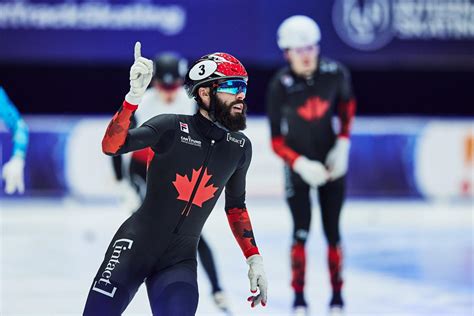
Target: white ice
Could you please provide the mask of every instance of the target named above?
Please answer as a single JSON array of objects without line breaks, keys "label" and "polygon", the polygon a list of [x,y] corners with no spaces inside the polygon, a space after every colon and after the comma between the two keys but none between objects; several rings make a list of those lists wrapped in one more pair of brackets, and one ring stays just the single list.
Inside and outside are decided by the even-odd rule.
[{"label": "white ice", "polygon": [[[474,289],[473,274],[473,210],[471,204],[442,204],[414,201],[381,200],[377,201],[348,200],[343,211],[342,226],[345,253],[344,288],[347,315],[473,315]],[[0,199],[1,238],[0,264],[1,270],[0,315],[80,315],[92,280],[102,260],[106,248],[115,230],[130,213],[116,203],[85,204],[68,198],[60,200]],[[292,296],[290,285],[289,255],[291,224],[288,210],[282,198],[261,198],[250,198],[247,203],[253,224],[257,242],[263,255],[269,282],[268,306],[251,309],[246,301],[249,291],[247,267],[242,254],[230,231],[220,202],[209,218],[204,233],[213,249],[222,285],[227,293],[234,315],[290,315]],[[311,307],[311,315],[326,315],[330,289],[325,260],[326,250],[320,224],[319,211],[316,207],[313,211],[312,230],[308,243],[307,298]],[[197,315],[221,315],[210,299],[210,287],[203,270],[199,268],[200,301]],[[145,291],[142,286],[124,315],[151,315]]]}]

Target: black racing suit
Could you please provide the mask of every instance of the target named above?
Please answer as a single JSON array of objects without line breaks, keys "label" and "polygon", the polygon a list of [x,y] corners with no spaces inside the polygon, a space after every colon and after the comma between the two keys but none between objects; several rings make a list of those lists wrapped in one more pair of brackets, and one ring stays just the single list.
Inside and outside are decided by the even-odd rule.
[{"label": "black racing suit", "polygon": [[[328,153],[334,145],[338,137],[349,137],[350,126],[355,109],[355,103],[351,86],[349,73],[341,64],[325,59],[320,59],[316,70],[310,78],[303,78],[297,75],[288,67],[282,69],[275,75],[270,84],[267,95],[267,112],[270,122],[273,149],[285,162],[286,196],[294,220],[293,243],[291,253],[293,274],[292,279],[292,285],[296,293],[303,293],[305,270],[305,251],[304,246],[309,230],[311,215],[311,209],[308,184],[296,173],[292,169],[294,161],[301,155],[305,156],[309,159],[319,161],[324,164]],[[345,179],[342,177],[318,187],[318,195],[324,231],[328,244],[328,256],[333,290],[340,292],[342,281],[340,274],[342,255],[340,247],[339,218],[344,198],[345,184]],[[332,119],[336,112],[340,119],[340,131],[337,137],[333,128]]]},{"label": "black racing suit", "polygon": [[[245,203],[245,178],[251,160],[252,150],[250,141],[244,134],[237,132],[228,132],[218,127],[199,113],[193,116],[167,114],[154,117],[138,128],[129,130],[130,119],[137,106],[125,103],[114,117],[108,127],[102,143],[104,153],[115,155],[150,147],[152,152],[147,171],[147,187],[145,199],[141,207],[123,223],[112,240],[90,290],[84,313],[88,315],[120,315],[125,309],[141,284],[145,279],[152,311],[156,315],[193,315],[197,307],[196,261],[196,250],[203,225],[225,187],[225,208],[231,229],[245,256],[250,256],[258,253]],[[178,300],[179,304],[171,305]]]},{"label": "black racing suit", "polygon": [[[146,191],[146,178],[149,149],[145,148],[137,151],[134,151],[130,160],[128,171],[128,176],[130,183],[142,200],[143,202]],[[199,258],[211,284],[213,294],[222,290],[217,273],[216,265],[211,248],[202,234],[198,246],[198,252]],[[114,173],[117,181],[123,181],[124,177],[123,172],[122,155],[117,155],[112,157]],[[137,124],[135,116],[132,116],[130,128],[135,128]]]}]

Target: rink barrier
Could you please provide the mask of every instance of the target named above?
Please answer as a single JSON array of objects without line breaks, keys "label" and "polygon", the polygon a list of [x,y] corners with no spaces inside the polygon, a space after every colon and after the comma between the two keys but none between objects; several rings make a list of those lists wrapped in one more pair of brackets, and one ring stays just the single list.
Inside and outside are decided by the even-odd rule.
[{"label": "rink barrier", "polygon": [[[400,118],[357,118],[353,130],[349,172],[347,176],[347,196],[358,198],[465,198],[472,199],[474,180],[474,119]],[[101,154],[101,139],[108,123],[109,117],[65,117],[45,116],[43,117],[27,117],[26,121],[30,128],[30,142],[27,156],[25,173],[26,189],[25,196],[63,196],[72,195],[86,199],[114,198],[117,190],[110,157]],[[263,117],[251,117],[246,132],[253,145],[253,157],[247,183],[247,196],[268,197],[282,196],[284,185],[282,161],[271,151],[268,123]],[[4,163],[12,151],[11,136],[4,126],[0,125],[1,154],[0,161]],[[6,197],[1,189],[0,196]]]}]

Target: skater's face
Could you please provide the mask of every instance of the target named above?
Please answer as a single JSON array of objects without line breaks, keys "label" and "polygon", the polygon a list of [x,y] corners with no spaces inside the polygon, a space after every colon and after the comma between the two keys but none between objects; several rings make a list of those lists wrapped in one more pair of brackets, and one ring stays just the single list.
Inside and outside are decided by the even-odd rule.
[{"label": "skater's face", "polygon": [[246,82],[242,80],[228,80],[221,83],[219,83],[216,89],[216,93],[217,99],[221,105],[226,107],[230,115],[235,116],[241,115],[245,115],[246,109],[246,105],[244,101],[246,95],[246,91],[247,87]]},{"label": "skater's face", "polygon": [[234,94],[222,92],[217,92],[212,98],[211,102],[214,102],[215,106],[215,113],[216,119],[231,131],[238,131],[246,129],[246,114],[247,106],[244,100],[245,98],[245,93],[241,92]]},{"label": "skater's face", "polygon": [[203,104],[207,107],[213,107],[215,110],[215,119],[231,131],[235,131],[244,130],[246,127],[246,112],[247,106],[244,100],[246,90],[240,89],[242,91],[232,91],[236,94],[229,90],[229,93],[225,92],[218,92],[217,88],[215,94],[211,92],[211,88],[207,87],[199,88],[199,96]]},{"label": "skater's face", "polygon": [[292,70],[297,74],[306,77],[311,76],[316,69],[317,61],[317,57],[319,53],[319,46],[315,45],[309,45],[311,46],[295,48],[290,49],[285,52],[285,57],[288,61]]}]

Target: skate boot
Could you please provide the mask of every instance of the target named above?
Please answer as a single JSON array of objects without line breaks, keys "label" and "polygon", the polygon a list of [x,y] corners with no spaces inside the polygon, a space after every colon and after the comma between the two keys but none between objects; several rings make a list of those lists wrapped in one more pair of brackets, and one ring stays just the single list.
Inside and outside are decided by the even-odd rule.
[{"label": "skate boot", "polygon": [[295,297],[293,305],[293,311],[292,315],[295,316],[309,316],[309,312],[307,304],[304,298],[304,294],[302,293],[295,293]]},{"label": "skate boot", "polygon": [[336,292],[333,292],[333,295],[329,304],[329,316],[340,316],[344,315],[344,303],[340,291]]}]

